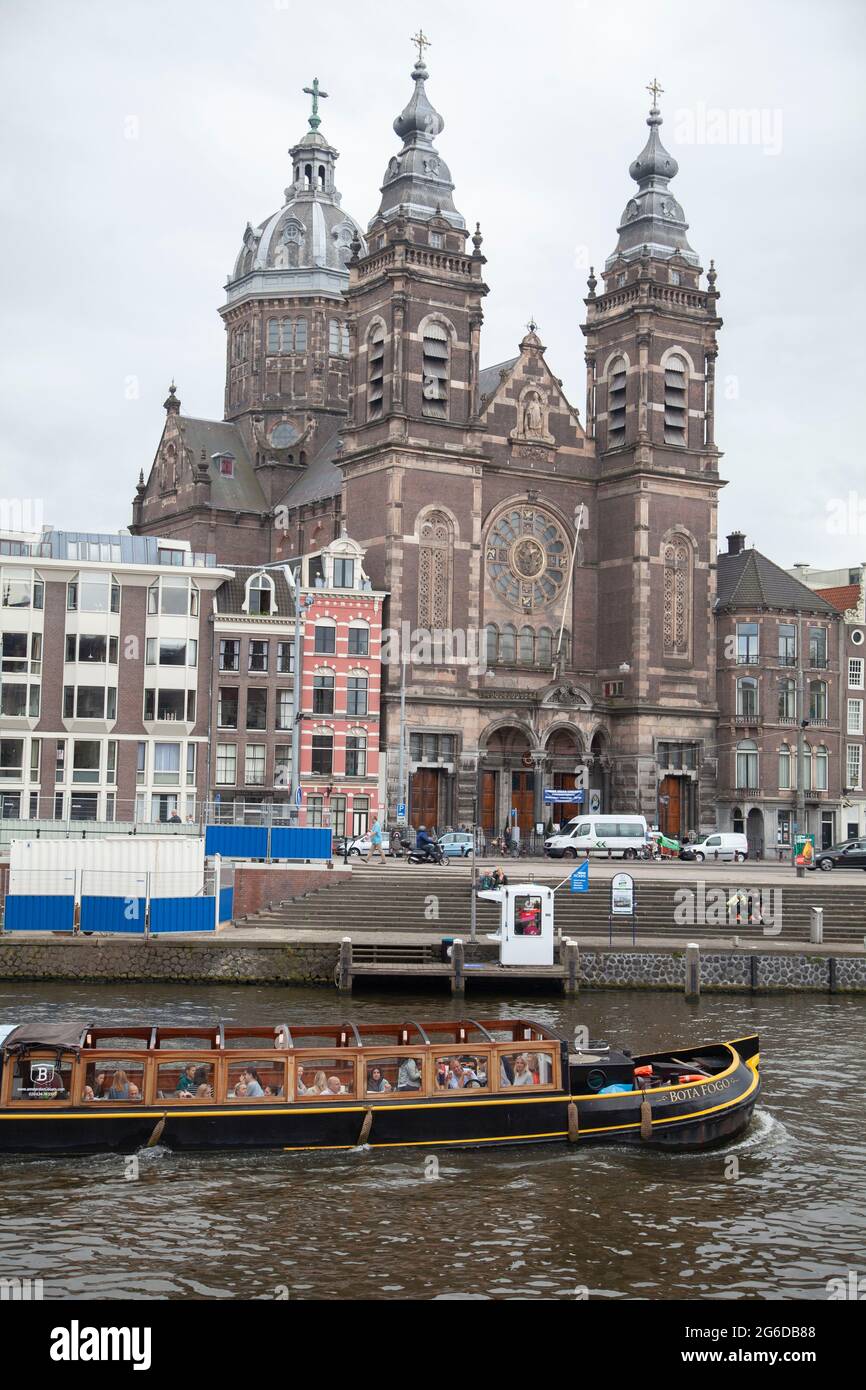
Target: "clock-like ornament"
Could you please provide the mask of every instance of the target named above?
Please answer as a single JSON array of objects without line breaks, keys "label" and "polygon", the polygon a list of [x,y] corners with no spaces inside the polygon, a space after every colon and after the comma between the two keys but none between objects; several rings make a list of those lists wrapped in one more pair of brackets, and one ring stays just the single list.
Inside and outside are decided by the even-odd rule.
[{"label": "clock-like ornament", "polygon": [[562,594],[568,568],[569,548],[567,540],[558,522],[548,512],[533,506],[510,509],[498,518],[489,532],[486,547],[486,560],[488,579],[492,589],[513,607],[524,612],[546,608]]}]

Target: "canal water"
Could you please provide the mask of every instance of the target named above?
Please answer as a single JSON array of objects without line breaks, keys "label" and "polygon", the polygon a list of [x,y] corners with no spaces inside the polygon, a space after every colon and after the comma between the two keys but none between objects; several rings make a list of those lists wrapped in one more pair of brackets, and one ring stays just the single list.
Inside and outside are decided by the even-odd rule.
[{"label": "canal water", "polygon": [[43,1278],[45,1298],[366,1299],[475,1297],[523,1299],[826,1299],[828,1280],[866,1273],[866,1092],[863,1073],[864,1003],[846,997],[707,997],[697,1006],[669,993],[596,992],[571,1001],[531,998],[507,1001],[478,994],[462,1005],[442,996],[362,996],[345,1003],[324,990],[213,987],[0,985],[0,1023],[74,1018],[119,1022],[258,1023],[449,1017],[527,1015],[572,1034],[576,1027],[639,1051],[760,1032],[764,1091],[750,1131],[729,1148],[702,1155],[673,1156],[622,1148],[543,1147],[481,1152],[365,1151],[327,1156],[272,1153],[176,1155],[159,1148],[141,1155],[136,1178],[123,1158],[28,1159],[0,1157],[0,1277]]}]

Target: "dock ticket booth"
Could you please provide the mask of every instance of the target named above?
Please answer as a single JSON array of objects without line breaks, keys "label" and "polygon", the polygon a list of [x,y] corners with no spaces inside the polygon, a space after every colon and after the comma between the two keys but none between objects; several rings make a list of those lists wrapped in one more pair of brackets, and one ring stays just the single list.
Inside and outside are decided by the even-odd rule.
[{"label": "dock ticket booth", "polygon": [[479,892],[479,898],[498,903],[500,907],[500,923],[498,932],[488,935],[488,939],[499,943],[501,964],[522,965],[552,965],[554,961],[554,889],[539,884],[530,883],[511,885]]}]

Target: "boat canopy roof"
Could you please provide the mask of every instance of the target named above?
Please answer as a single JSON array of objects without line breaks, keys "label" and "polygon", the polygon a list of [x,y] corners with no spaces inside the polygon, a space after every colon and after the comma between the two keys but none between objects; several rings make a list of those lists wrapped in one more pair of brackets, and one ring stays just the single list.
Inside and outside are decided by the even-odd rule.
[{"label": "boat canopy roof", "polygon": [[404,1047],[442,1043],[479,1043],[512,1040],[560,1040],[547,1027],[529,1019],[465,1019],[355,1024],[351,1022],[327,1025],[260,1025],[248,1027],[216,1023],[209,1026],[111,1025],[76,1022],[22,1025],[12,1028],[4,1038],[0,1030],[0,1045],[7,1055],[46,1049],[78,1054],[83,1050],[124,1047],[139,1050],[224,1050],[265,1046],[269,1050],[313,1050],[325,1044],[341,1047],[362,1047],[387,1043]]},{"label": "boat canopy roof", "polygon": [[90,1025],[82,1022],[48,1023],[16,1026],[3,1040],[3,1049],[9,1053],[19,1053],[33,1050],[48,1049],[59,1049],[65,1052],[79,1053],[84,1044]]}]

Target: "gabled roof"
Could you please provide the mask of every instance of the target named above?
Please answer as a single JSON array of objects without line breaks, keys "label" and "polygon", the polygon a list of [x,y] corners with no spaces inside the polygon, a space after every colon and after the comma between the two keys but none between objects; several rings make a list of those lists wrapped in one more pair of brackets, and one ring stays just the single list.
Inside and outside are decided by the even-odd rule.
[{"label": "gabled roof", "polygon": [[[208,463],[208,474],[211,484],[211,504],[219,510],[269,512],[269,506],[256,475],[239,427],[232,422],[206,420],[180,415],[178,421],[184,445],[189,450],[193,469],[197,468],[203,449]],[[211,461],[213,454],[231,454],[235,460],[233,476],[223,475]]]},{"label": "gabled roof", "polygon": [[495,392],[499,385],[503,374],[508,375],[519,361],[519,355],[513,358],[486,368],[482,368],[479,374],[479,398],[481,403]]},{"label": "gabled roof", "polygon": [[721,553],[718,560],[717,608],[759,608],[816,613],[836,614],[837,610],[824,598],[790,575],[752,547],[737,554]]},{"label": "gabled roof", "polygon": [[[246,585],[251,575],[261,572],[262,566],[232,566],[235,572],[233,578],[224,582],[215,593],[216,611],[221,614],[245,616],[243,605],[246,594]],[[265,571],[274,582],[274,594],[277,608],[276,617],[294,620],[294,600],[283,570],[269,565]],[[273,616],[253,614],[248,616],[254,619],[260,616]]]},{"label": "gabled roof", "polygon": [[814,591],[840,612],[844,613],[858,607],[860,599],[860,586],[856,584],[818,589]]}]

